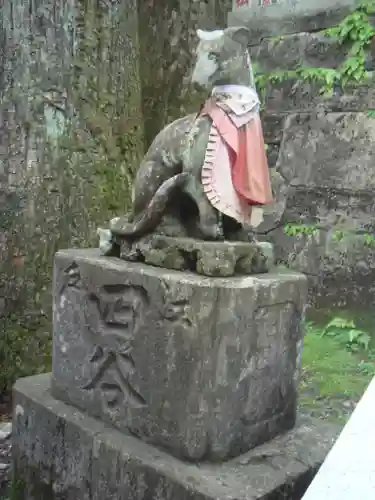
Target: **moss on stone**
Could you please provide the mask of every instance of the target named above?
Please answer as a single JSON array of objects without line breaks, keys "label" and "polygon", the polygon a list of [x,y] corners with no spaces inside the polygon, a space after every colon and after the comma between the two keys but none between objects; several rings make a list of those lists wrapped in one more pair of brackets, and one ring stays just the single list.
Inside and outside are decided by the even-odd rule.
[{"label": "moss on stone", "polygon": [[[140,110],[139,54],[137,48],[137,15],[130,1],[112,13],[103,5],[79,2],[76,11],[70,13],[79,28],[73,30],[68,12],[44,11],[45,23],[53,25],[60,15],[65,24],[62,29],[50,31],[56,39],[45,45],[50,33],[40,32],[41,26],[38,12],[30,11],[30,26],[34,36],[18,34],[25,43],[17,44],[17,55],[7,62],[7,71],[18,84],[3,89],[5,109],[17,101],[17,110],[8,126],[9,143],[7,147],[14,155],[5,160],[4,171],[17,171],[6,201],[7,211],[0,215],[0,230],[6,237],[3,248],[0,241],[0,298],[0,328],[6,333],[0,336],[0,390],[10,386],[20,376],[48,370],[50,366],[51,338],[51,283],[54,253],[60,248],[97,246],[96,227],[129,208],[132,177],[143,154],[143,122]],[[72,41],[75,43],[75,56],[70,60],[65,60],[71,52]],[[9,25],[20,25],[9,18],[3,21]]]}]

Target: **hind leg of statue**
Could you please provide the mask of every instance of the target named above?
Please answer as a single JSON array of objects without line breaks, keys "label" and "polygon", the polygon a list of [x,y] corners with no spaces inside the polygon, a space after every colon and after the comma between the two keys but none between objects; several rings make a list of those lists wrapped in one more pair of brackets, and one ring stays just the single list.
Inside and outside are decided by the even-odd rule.
[{"label": "hind leg of statue", "polygon": [[193,200],[198,208],[199,216],[198,228],[202,239],[207,240],[224,240],[224,235],[221,220],[221,214],[212,206],[205,193],[202,185],[200,181],[196,176],[192,175],[189,179],[185,186],[185,190]]}]

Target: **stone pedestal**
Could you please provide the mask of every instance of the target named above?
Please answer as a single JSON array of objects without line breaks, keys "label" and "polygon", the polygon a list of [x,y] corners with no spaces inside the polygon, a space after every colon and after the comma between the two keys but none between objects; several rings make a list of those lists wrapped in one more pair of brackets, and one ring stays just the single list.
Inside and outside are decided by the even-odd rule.
[{"label": "stone pedestal", "polygon": [[301,421],[293,430],[241,456],[222,464],[192,464],[180,460],[81,412],[51,397],[49,375],[41,375],[17,381],[14,392],[13,450],[14,462],[14,478],[12,498],[26,500],[260,500],[300,500],[317,469],[323,461],[338,434],[336,427],[325,423],[308,420]]},{"label": "stone pedestal", "polygon": [[301,323],[307,290],[305,277],[297,273],[271,273],[244,277],[212,278],[125,262],[116,258],[100,257],[97,250],[67,250],[56,254],[54,284],[54,325],[52,395],[57,398],[109,423],[118,429],[167,450],[175,456],[195,460],[221,461],[240,454],[293,427],[295,422],[297,390],[296,363],[298,346],[302,338]]},{"label": "stone pedestal", "polygon": [[204,241],[191,238],[177,238],[154,234],[129,245],[126,241],[119,239],[120,257],[129,262],[140,262],[163,268],[184,271],[190,271],[204,276],[215,277],[224,277],[239,276],[267,273],[274,267],[273,245],[267,242],[214,241]]},{"label": "stone pedestal", "polygon": [[19,380],[14,389],[13,480],[11,498],[26,500],[209,500],[300,500],[339,433],[336,427],[303,419],[295,427],[299,355],[302,341],[301,320],[306,299],[306,279],[298,273],[267,273],[243,277],[215,278],[124,261],[118,258],[101,257],[98,250],[68,250],[56,254],[54,274],[53,373]]}]

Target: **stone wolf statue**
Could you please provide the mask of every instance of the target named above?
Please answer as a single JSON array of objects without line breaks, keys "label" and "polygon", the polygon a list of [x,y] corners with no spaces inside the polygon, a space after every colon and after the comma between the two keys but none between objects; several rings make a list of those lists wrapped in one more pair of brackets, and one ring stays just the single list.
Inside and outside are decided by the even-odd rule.
[{"label": "stone wolf statue", "polygon": [[191,79],[192,83],[211,90],[211,95],[198,113],[183,117],[166,126],[155,138],[141,164],[134,181],[131,216],[114,218],[110,223],[110,231],[99,230],[102,250],[110,247],[112,236],[133,242],[152,233],[157,233],[172,236],[191,237],[206,240],[244,240],[244,236],[256,222],[254,217],[262,206],[272,202],[272,192],[259,113],[259,101],[255,88],[250,58],[248,53],[249,31],[242,27],[232,27],[224,30],[208,31],[197,30],[199,41],[196,52],[196,60]]}]

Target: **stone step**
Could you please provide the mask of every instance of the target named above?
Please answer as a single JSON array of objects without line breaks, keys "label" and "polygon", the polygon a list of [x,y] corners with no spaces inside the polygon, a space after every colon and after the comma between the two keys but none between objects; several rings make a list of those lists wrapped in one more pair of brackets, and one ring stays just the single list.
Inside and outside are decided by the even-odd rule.
[{"label": "stone step", "polygon": [[168,500],[224,500],[232,498],[239,500],[255,500],[278,499],[299,500],[340,432],[336,426],[311,419],[304,419],[291,431],[235,459],[220,464],[194,463],[180,460],[134,437],[120,432],[109,425],[94,419],[82,412],[51,397],[50,388],[50,374],[18,380],[14,390],[14,413],[15,427],[13,448],[15,479],[19,497],[25,500],[140,500],[158,498]]}]

